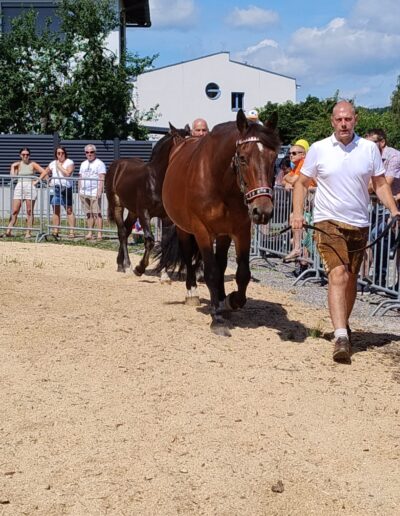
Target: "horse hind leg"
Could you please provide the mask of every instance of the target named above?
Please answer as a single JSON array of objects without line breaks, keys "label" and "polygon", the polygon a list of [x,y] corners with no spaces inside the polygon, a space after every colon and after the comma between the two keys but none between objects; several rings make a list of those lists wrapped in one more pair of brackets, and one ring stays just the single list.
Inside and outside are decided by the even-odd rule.
[{"label": "horse hind leg", "polygon": [[193,263],[193,258],[197,249],[193,235],[177,230],[179,235],[181,249],[186,268],[186,291],[185,304],[189,306],[200,306],[200,301],[197,289],[196,272]]},{"label": "horse hind leg", "polygon": [[114,216],[117,226],[119,242],[119,249],[117,257],[117,272],[125,272],[131,268],[131,264],[129,256],[127,245],[127,240],[130,233],[129,229],[129,225],[132,226],[132,216],[129,212],[127,217],[124,222],[123,215],[123,208],[119,202],[119,199],[116,195],[116,206],[114,210]]},{"label": "horse hind leg", "polygon": [[143,217],[139,217],[140,223],[143,229],[144,239],[144,244],[145,250],[142,258],[138,265],[134,268],[134,272],[137,276],[141,276],[145,271],[149,263],[150,254],[155,244],[155,240],[151,230],[151,221],[150,217],[148,213]]}]

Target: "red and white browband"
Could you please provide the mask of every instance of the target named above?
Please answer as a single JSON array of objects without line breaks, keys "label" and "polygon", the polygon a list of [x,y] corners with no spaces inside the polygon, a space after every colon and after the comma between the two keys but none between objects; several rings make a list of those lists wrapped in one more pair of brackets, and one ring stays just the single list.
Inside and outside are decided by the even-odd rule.
[{"label": "red and white browband", "polygon": [[271,188],[267,187],[260,187],[249,191],[244,194],[246,202],[248,203],[252,202],[255,198],[259,197],[266,196],[272,199],[273,197],[273,191]]},{"label": "red and white browband", "polygon": [[236,141],[236,146],[238,146],[247,143],[252,143],[254,142],[261,143],[261,141],[258,137],[254,136],[244,139],[241,139]]}]

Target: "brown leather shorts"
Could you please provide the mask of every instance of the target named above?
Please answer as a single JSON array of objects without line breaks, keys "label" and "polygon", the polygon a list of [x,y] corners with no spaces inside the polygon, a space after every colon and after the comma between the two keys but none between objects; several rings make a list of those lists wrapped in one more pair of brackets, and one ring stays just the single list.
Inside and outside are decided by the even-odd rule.
[{"label": "brown leather shorts", "polygon": [[367,244],[369,227],[361,228],[344,223],[332,220],[314,223],[316,227],[325,233],[318,231],[314,231],[314,238],[325,269],[328,274],[331,271],[336,267],[342,265],[346,265],[351,273],[358,274],[363,260],[364,250],[356,251],[358,249],[362,248]]}]

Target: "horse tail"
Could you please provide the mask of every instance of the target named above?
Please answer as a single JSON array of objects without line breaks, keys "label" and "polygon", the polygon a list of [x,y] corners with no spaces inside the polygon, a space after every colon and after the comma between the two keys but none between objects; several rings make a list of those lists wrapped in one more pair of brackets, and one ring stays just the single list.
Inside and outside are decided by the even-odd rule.
[{"label": "horse tail", "polygon": [[[160,272],[165,269],[169,272],[178,272],[180,277],[186,268],[185,261],[185,256],[183,250],[183,245],[179,237],[178,231],[175,224],[171,225],[163,228],[161,243],[156,247],[155,256],[159,261],[156,270]],[[192,263],[195,271],[199,270],[202,265],[202,258],[196,241],[193,235],[185,235],[189,241],[191,252]]]},{"label": "horse tail", "polygon": [[115,217],[115,212],[116,204],[114,188],[113,189],[115,170],[115,166],[112,162],[108,171],[105,176],[105,180],[104,185],[108,203],[108,219],[112,222],[116,222]]}]

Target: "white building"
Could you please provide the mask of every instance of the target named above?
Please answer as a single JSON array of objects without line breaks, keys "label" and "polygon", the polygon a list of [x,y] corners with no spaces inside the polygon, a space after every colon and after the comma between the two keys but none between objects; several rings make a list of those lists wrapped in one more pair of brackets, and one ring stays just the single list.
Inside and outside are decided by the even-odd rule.
[{"label": "white building", "polygon": [[[108,35],[106,44],[107,48],[116,55],[119,60],[122,51],[120,50],[125,48],[125,43],[126,39],[125,35],[126,27],[150,27],[149,0],[114,0],[115,10],[119,15],[120,25]],[[56,13],[58,0],[0,0],[0,14],[1,18],[0,27],[0,32],[10,30],[11,20],[27,10],[34,8],[38,13],[38,27],[44,26],[46,18],[52,18],[51,28],[55,31],[59,31],[60,21],[57,17]]]},{"label": "white building", "polygon": [[296,102],[296,79],[231,60],[228,52],[222,52],[148,71],[137,77],[134,103],[139,111],[146,111],[158,104],[159,120],[144,123],[150,127],[165,128],[170,121],[175,127],[181,127],[199,117],[207,119],[210,128],[218,123],[235,119],[238,109],[249,110],[264,105],[268,102],[281,103],[288,101]]}]

